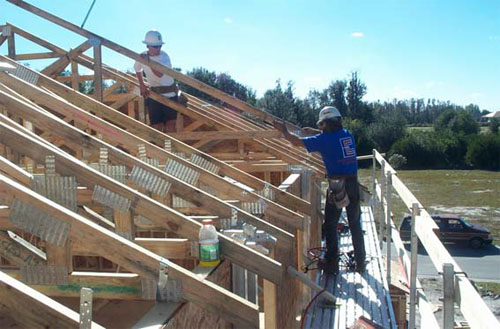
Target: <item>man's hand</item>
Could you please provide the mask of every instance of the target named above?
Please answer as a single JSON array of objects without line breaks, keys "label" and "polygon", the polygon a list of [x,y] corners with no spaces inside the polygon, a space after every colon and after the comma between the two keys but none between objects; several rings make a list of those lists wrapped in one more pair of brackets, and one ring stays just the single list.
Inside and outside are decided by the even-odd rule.
[{"label": "man's hand", "polygon": [[315,135],[321,133],[321,131],[317,129],[309,127],[305,127],[301,129],[302,131],[303,136],[308,136]]},{"label": "man's hand", "polygon": [[149,60],[149,55],[146,53],[141,53],[140,56],[141,58]]},{"label": "man's hand", "polygon": [[281,131],[286,137],[286,133],[288,132],[288,130],[284,121],[278,120],[274,120],[273,122],[273,126],[278,130]]},{"label": "man's hand", "polygon": [[150,94],[150,90],[149,90],[148,86],[144,85],[146,84],[141,84],[139,85],[141,96],[145,97],[143,98],[148,98]]}]

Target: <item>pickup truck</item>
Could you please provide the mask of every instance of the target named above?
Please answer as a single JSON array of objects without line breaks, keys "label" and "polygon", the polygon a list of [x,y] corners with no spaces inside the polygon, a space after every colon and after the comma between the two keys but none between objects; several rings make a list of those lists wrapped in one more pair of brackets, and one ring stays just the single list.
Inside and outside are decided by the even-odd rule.
[{"label": "pickup truck", "polygon": [[[439,237],[442,242],[467,242],[471,248],[477,249],[492,243],[493,239],[490,232],[487,228],[467,222],[464,218],[455,215],[443,214],[437,214],[430,216],[433,218],[440,230],[440,235]],[[402,240],[406,241],[410,240],[411,234],[411,216],[406,215],[400,225],[399,231]]]}]

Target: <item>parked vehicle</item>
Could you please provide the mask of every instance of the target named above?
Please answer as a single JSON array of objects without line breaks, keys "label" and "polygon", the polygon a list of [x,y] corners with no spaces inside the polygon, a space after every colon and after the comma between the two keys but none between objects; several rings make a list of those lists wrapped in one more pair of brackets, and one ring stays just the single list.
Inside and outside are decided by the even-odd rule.
[{"label": "parked vehicle", "polygon": [[[440,230],[440,235],[439,237],[442,242],[467,242],[471,248],[477,249],[482,247],[482,246],[491,244],[493,240],[490,232],[487,228],[467,222],[464,218],[454,215],[440,214],[430,216],[433,218]],[[404,218],[400,225],[399,231],[402,240],[410,240],[411,232],[411,216],[404,216]]]}]

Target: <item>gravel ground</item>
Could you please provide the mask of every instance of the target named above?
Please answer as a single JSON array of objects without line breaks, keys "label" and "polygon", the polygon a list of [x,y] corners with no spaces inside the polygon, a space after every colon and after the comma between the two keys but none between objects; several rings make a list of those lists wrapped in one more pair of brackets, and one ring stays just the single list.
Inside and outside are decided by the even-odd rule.
[{"label": "gravel ground", "polygon": [[[442,280],[438,278],[419,279],[420,280],[424,288],[425,293],[428,299],[434,306],[435,315],[438,321],[438,323],[442,324],[443,311],[442,308],[442,302],[439,300],[442,296]],[[496,317],[499,322],[500,320],[500,294],[495,295],[488,291],[480,291],[481,296]],[[458,308],[455,308],[455,321],[459,323],[465,320]]]}]

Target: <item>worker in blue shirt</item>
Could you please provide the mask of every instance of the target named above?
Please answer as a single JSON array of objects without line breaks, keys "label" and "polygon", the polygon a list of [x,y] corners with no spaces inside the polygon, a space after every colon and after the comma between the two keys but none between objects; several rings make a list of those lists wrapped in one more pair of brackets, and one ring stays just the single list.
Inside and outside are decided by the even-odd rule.
[{"label": "worker in blue shirt", "polygon": [[330,273],[337,274],[339,267],[339,253],[337,233],[337,228],[342,210],[345,206],[354,249],[354,256],[356,263],[356,271],[363,272],[366,266],[365,260],[366,254],[364,244],[364,239],[360,221],[361,212],[360,205],[360,196],[357,175],[357,158],[355,140],[351,133],[343,128],[341,114],[335,107],[327,106],[320,111],[317,124],[321,131],[313,128],[305,128],[301,131],[310,137],[300,137],[288,131],[284,123],[276,121],[274,126],[283,132],[285,138],[296,146],[305,146],[308,152],[320,152],[326,169],[329,183],[326,202],[324,226],[327,250],[324,258],[319,261],[319,267]]}]

